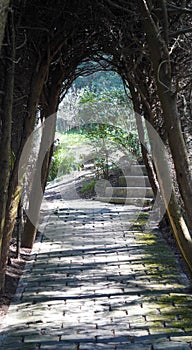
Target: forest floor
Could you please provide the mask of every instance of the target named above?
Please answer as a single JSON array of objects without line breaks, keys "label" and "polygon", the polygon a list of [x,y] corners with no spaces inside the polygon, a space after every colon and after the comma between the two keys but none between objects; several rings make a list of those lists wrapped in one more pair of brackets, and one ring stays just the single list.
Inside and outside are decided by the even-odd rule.
[{"label": "forest floor", "polygon": [[[13,238],[10,245],[9,261],[8,263],[6,275],[5,289],[3,293],[0,294],[0,324],[2,324],[4,318],[7,313],[10,304],[14,296],[21,276],[25,267],[26,262],[30,259],[30,255],[31,249],[21,248],[19,258],[16,257],[16,240],[17,239]],[[81,189],[84,184],[94,178],[94,177],[91,173],[87,181],[87,177],[81,172],[80,177],[78,171],[78,175],[70,180],[70,176],[68,174],[64,182],[65,191],[64,189],[65,194],[70,195],[74,195],[74,185],[77,196],[85,199],[94,197],[94,190],[86,191],[85,193],[81,192]],[[179,263],[182,270],[188,277],[191,281],[191,276],[185,264],[177,246],[174,238],[170,230],[170,228],[164,225],[161,225],[161,229],[163,236],[166,240],[171,249],[174,253]],[[61,196],[56,190],[51,193],[51,198],[49,193],[48,201],[49,200],[53,201],[59,197],[63,197],[61,192]],[[116,177],[113,175],[112,180],[113,185],[117,184],[116,183]]]}]

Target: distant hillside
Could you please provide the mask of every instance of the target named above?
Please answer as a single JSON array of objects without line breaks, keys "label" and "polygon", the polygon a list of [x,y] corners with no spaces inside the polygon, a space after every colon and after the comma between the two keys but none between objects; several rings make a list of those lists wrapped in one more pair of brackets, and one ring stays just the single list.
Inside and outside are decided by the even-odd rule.
[{"label": "distant hillside", "polygon": [[123,89],[123,85],[121,77],[116,73],[111,71],[110,72],[106,71],[101,71],[103,72],[96,72],[87,77],[83,76],[78,77],[74,82],[74,86],[79,89],[82,88],[89,87],[91,91],[98,92],[102,90],[104,88],[108,90],[116,88],[119,89]]}]

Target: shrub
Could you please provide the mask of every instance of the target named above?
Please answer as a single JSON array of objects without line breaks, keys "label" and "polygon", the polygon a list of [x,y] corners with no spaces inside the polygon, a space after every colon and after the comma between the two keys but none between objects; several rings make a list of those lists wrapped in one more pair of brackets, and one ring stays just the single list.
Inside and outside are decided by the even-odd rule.
[{"label": "shrub", "polygon": [[63,175],[68,174],[72,171],[77,170],[79,167],[79,163],[75,158],[74,154],[68,150],[63,150],[63,148],[62,147],[58,147],[55,151],[53,156],[52,159],[50,168],[48,181],[51,181],[58,177],[59,177]]},{"label": "shrub", "polygon": [[91,196],[95,195],[95,188],[96,180],[93,179],[91,180],[90,181],[83,184],[80,190],[80,193],[84,195],[85,196],[89,196],[93,195]]}]

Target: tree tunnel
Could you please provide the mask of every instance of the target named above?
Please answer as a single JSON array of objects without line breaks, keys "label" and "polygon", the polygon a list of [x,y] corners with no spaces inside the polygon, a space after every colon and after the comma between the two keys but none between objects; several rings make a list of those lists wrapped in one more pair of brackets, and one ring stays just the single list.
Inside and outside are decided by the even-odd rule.
[{"label": "tree tunnel", "polygon": [[[3,113],[1,119],[0,164],[1,170],[0,191],[2,195],[0,219],[1,225],[1,261],[0,268],[1,286],[3,286],[8,254],[9,243],[13,232],[18,207],[22,193],[23,179],[32,142],[30,138],[39,117],[42,123],[52,115],[49,135],[42,130],[40,145],[41,151],[49,138],[50,148],[43,151],[44,157],[42,162],[40,151],[37,161],[31,188],[32,198],[36,198],[35,216],[36,220],[35,225],[27,218],[22,236],[22,246],[32,247],[35,238],[41,201],[47,180],[52,153],[58,105],[75,79],[81,75],[87,75],[98,69],[112,70],[118,73],[129,91],[134,109],[143,158],[154,194],[159,190],[166,207],[166,212],[181,252],[190,269],[192,269],[192,244],[189,231],[191,227],[192,215],[192,184],[189,158],[190,150],[190,95],[186,86],[190,86],[191,67],[189,63],[191,54],[190,26],[191,20],[190,14],[192,10],[190,4],[184,7],[177,3],[162,1],[159,5],[156,1],[150,2],[139,0],[126,3],[122,0],[116,1],[60,1],[43,3],[39,1],[24,1],[19,4],[14,0],[9,3],[13,11],[8,11],[7,26],[1,51],[1,59],[4,63],[0,69],[2,89],[8,91],[7,95],[2,94],[0,102]],[[176,185],[178,196],[176,196],[164,150],[154,135],[153,129],[161,137],[172,160],[174,181]],[[152,162],[145,146],[143,126],[140,115],[146,120],[148,135],[153,155]],[[42,187],[41,194],[37,193],[36,180],[40,168]],[[24,146],[27,150],[20,167]],[[181,130],[187,130],[185,139]],[[181,215],[182,207],[185,212],[185,218]],[[97,66],[90,65],[89,62],[95,62]],[[171,197],[166,195],[171,189]],[[181,74],[185,68],[186,75]],[[10,167],[10,152],[12,160]]]}]

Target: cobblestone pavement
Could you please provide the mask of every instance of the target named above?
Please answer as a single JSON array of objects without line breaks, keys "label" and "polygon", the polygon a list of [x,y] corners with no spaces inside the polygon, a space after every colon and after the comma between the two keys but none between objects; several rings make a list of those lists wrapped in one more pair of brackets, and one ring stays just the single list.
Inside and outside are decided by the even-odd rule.
[{"label": "cobblestone pavement", "polygon": [[[147,216],[146,212],[141,212],[140,217],[131,223],[131,218],[138,208],[107,204],[91,201],[75,200],[70,202],[70,208],[64,207],[62,202],[57,201],[42,210],[43,221],[40,227],[43,234],[35,244],[32,252],[31,259],[27,264],[23,277],[20,282],[14,301],[10,307],[6,318],[4,327],[1,331],[1,342],[0,349],[7,350],[33,350],[79,350],[163,350],[167,349],[184,350],[191,349],[192,339],[192,298],[189,292],[189,281],[181,271],[173,253],[157,230],[150,232],[143,228]],[[55,205],[59,205],[60,209],[55,211]]]}]

